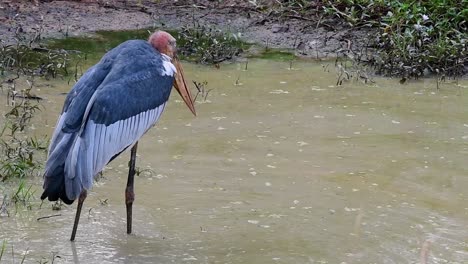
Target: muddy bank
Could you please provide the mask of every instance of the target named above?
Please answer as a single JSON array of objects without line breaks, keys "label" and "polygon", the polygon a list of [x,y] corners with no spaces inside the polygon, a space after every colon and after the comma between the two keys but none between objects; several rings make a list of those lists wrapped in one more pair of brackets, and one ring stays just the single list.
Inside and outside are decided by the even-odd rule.
[{"label": "muddy bank", "polygon": [[19,2],[13,1],[4,1],[0,6],[0,33],[2,41],[11,42],[15,35],[15,29],[33,33],[41,28],[43,37],[62,37],[89,34],[98,30],[125,30],[151,27],[172,28],[176,29],[185,26],[192,26],[196,23],[234,33],[241,33],[242,40],[274,48],[294,49],[297,55],[315,58],[333,57],[339,49],[358,49],[367,42],[368,36],[373,32],[368,28],[352,29],[333,20],[326,21],[320,17],[283,16],[269,12],[260,11],[247,1],[221,1],[224,3],[214,3],[207,1],[189,1],[160,1],[156,4],[152,1],[143,1],[141,6],[136,4],[137,1],[75,1],[58,1],[42,2],[36,5],[28,1]]}]

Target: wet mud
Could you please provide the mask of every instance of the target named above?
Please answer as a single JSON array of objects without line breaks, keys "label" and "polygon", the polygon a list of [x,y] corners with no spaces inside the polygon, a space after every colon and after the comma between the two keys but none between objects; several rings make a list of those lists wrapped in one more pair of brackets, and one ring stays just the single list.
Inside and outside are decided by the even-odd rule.
[{"label": "wet mud", "polygon": [[13,41],[16,29],[34,34],[41,27],[43,37],[63,38],[70,36],[80,36],[87,35],[99,30],[127,30],[153,27],[171,29],[178,29],[184,26],[192,27],[196,24],[218,29],[231,34],[239,34],[244,41],[272,48],[291,49],[299,56],[317,58],[335,57],[337,51],[353,48],[358,49],[368,43],[367,39],[372,35],[373,31],[367,28],[350,28],[332,19],[326,20],[316,17],[306,19],[289,16],[278,18],[257,10],[248,1],[196,1],[195,5],[192,1],[143,1],[141,6],[135,1],[116,1],[48,1],[35,5],[28,1],[5,1],[0,4],[0,33],[3,41],[9,42]]}]

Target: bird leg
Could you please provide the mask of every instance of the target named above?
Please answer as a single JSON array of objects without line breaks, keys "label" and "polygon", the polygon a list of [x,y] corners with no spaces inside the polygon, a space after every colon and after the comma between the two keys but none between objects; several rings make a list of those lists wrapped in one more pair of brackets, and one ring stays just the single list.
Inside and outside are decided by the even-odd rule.
[{"label": "bird leg", "polygon": [[131,155],[129,163],[129,171],[127,184],[125,192],[125,197],[127,216],[127,234],[131,234],[132,230],[132,206],[135,198],[134,189],[134,178],[135,172],[136,154],[137,150],[138,142],[132,147],[131,151]]},{"label": "bird leg", "polygon": [[87,192],[86,190],[82,190],[82,191],[80,194],[78,201],[77,209],[73,228],[71,238],[70,240],[73,241],[75,240],[75,237],[79,221],[82,207],[83,203],[87,196]]}]

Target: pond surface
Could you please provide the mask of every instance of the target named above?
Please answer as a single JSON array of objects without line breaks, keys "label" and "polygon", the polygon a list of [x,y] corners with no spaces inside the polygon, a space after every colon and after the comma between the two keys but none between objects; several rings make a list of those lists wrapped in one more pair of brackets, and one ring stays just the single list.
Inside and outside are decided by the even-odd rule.
[{"label": "pond surface", "polygon": [[[75,244],[69,241],[76,204],[54,212],[48,202],[39,209],[19,211],[15,216],[0,218],[0,239],[8,242],[4,260],[12,260],[11,245],[17,264],[27,250],[26,264],[52,260],[53,253],[59,256],[54,263],[425,263],[427,253],[427,263],[468,263],[468,82],[444,84],[437,91],[435,80],[423,80],[402,85],[396,80],[377,78],[375,84],[365,85],[359,82],[349,82],[335,88],[336,76],[335,71],[325,72],[319,63],[296,62],[289,71],[289,62],[250,60],[246,72],[243,63],[224,65],[219,69],[185,63],[185,70],[188,80],[208,81],[207,89],[212,89],[205,101],[199,96],[197,107],[198,116],[194,118],[175,91],[160,122],[140,140],[137,164],[143,172],[136,179],[136,201],[134,205],[134,235],[126,235],[124,195],[129,151],[110,163],[86,200]],[[43,103],[47,110],[38,113],[35,134],[51,134],[69,86],[66,81],[52,81],[52,88],[42,87],[37,93],[46,98]],[[36,221],[37,217],[60,214],[60,216]],[[40,195],[41,178],[33,182]],[[0,100],[4,109],[5,95]]]}]

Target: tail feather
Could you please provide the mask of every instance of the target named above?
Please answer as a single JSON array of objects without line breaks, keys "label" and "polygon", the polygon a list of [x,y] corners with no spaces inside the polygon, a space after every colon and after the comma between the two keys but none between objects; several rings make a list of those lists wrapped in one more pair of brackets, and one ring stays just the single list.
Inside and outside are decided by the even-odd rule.
[{"label": "tail feather", "polygon": [[49,174],[48,176],[45,176],[44,185],[44,191],[41,196],[42,201],[46,198],[50,201],[56,201],[60,199],[67,204],[71,204],[75,201],[68,198],[66,194],[65,184],[64,165],[57,167],[53,174]]},{"label": "tail feather", "polygon": [[44,191],[40,198],[43,200],[47,197],[49,201],[56,201],[60,199],[67,204],[72,204],[75,199],[74,198],[70,199],[67,195],[66,190],[65,177],[65,162],[72,146],[75,138],[75,133],[66,133],[58,138],[59,142],[53,142],[54,146],[49,154],[49,157],[47,161],[44,176],[44,182],[43,187]]}]

